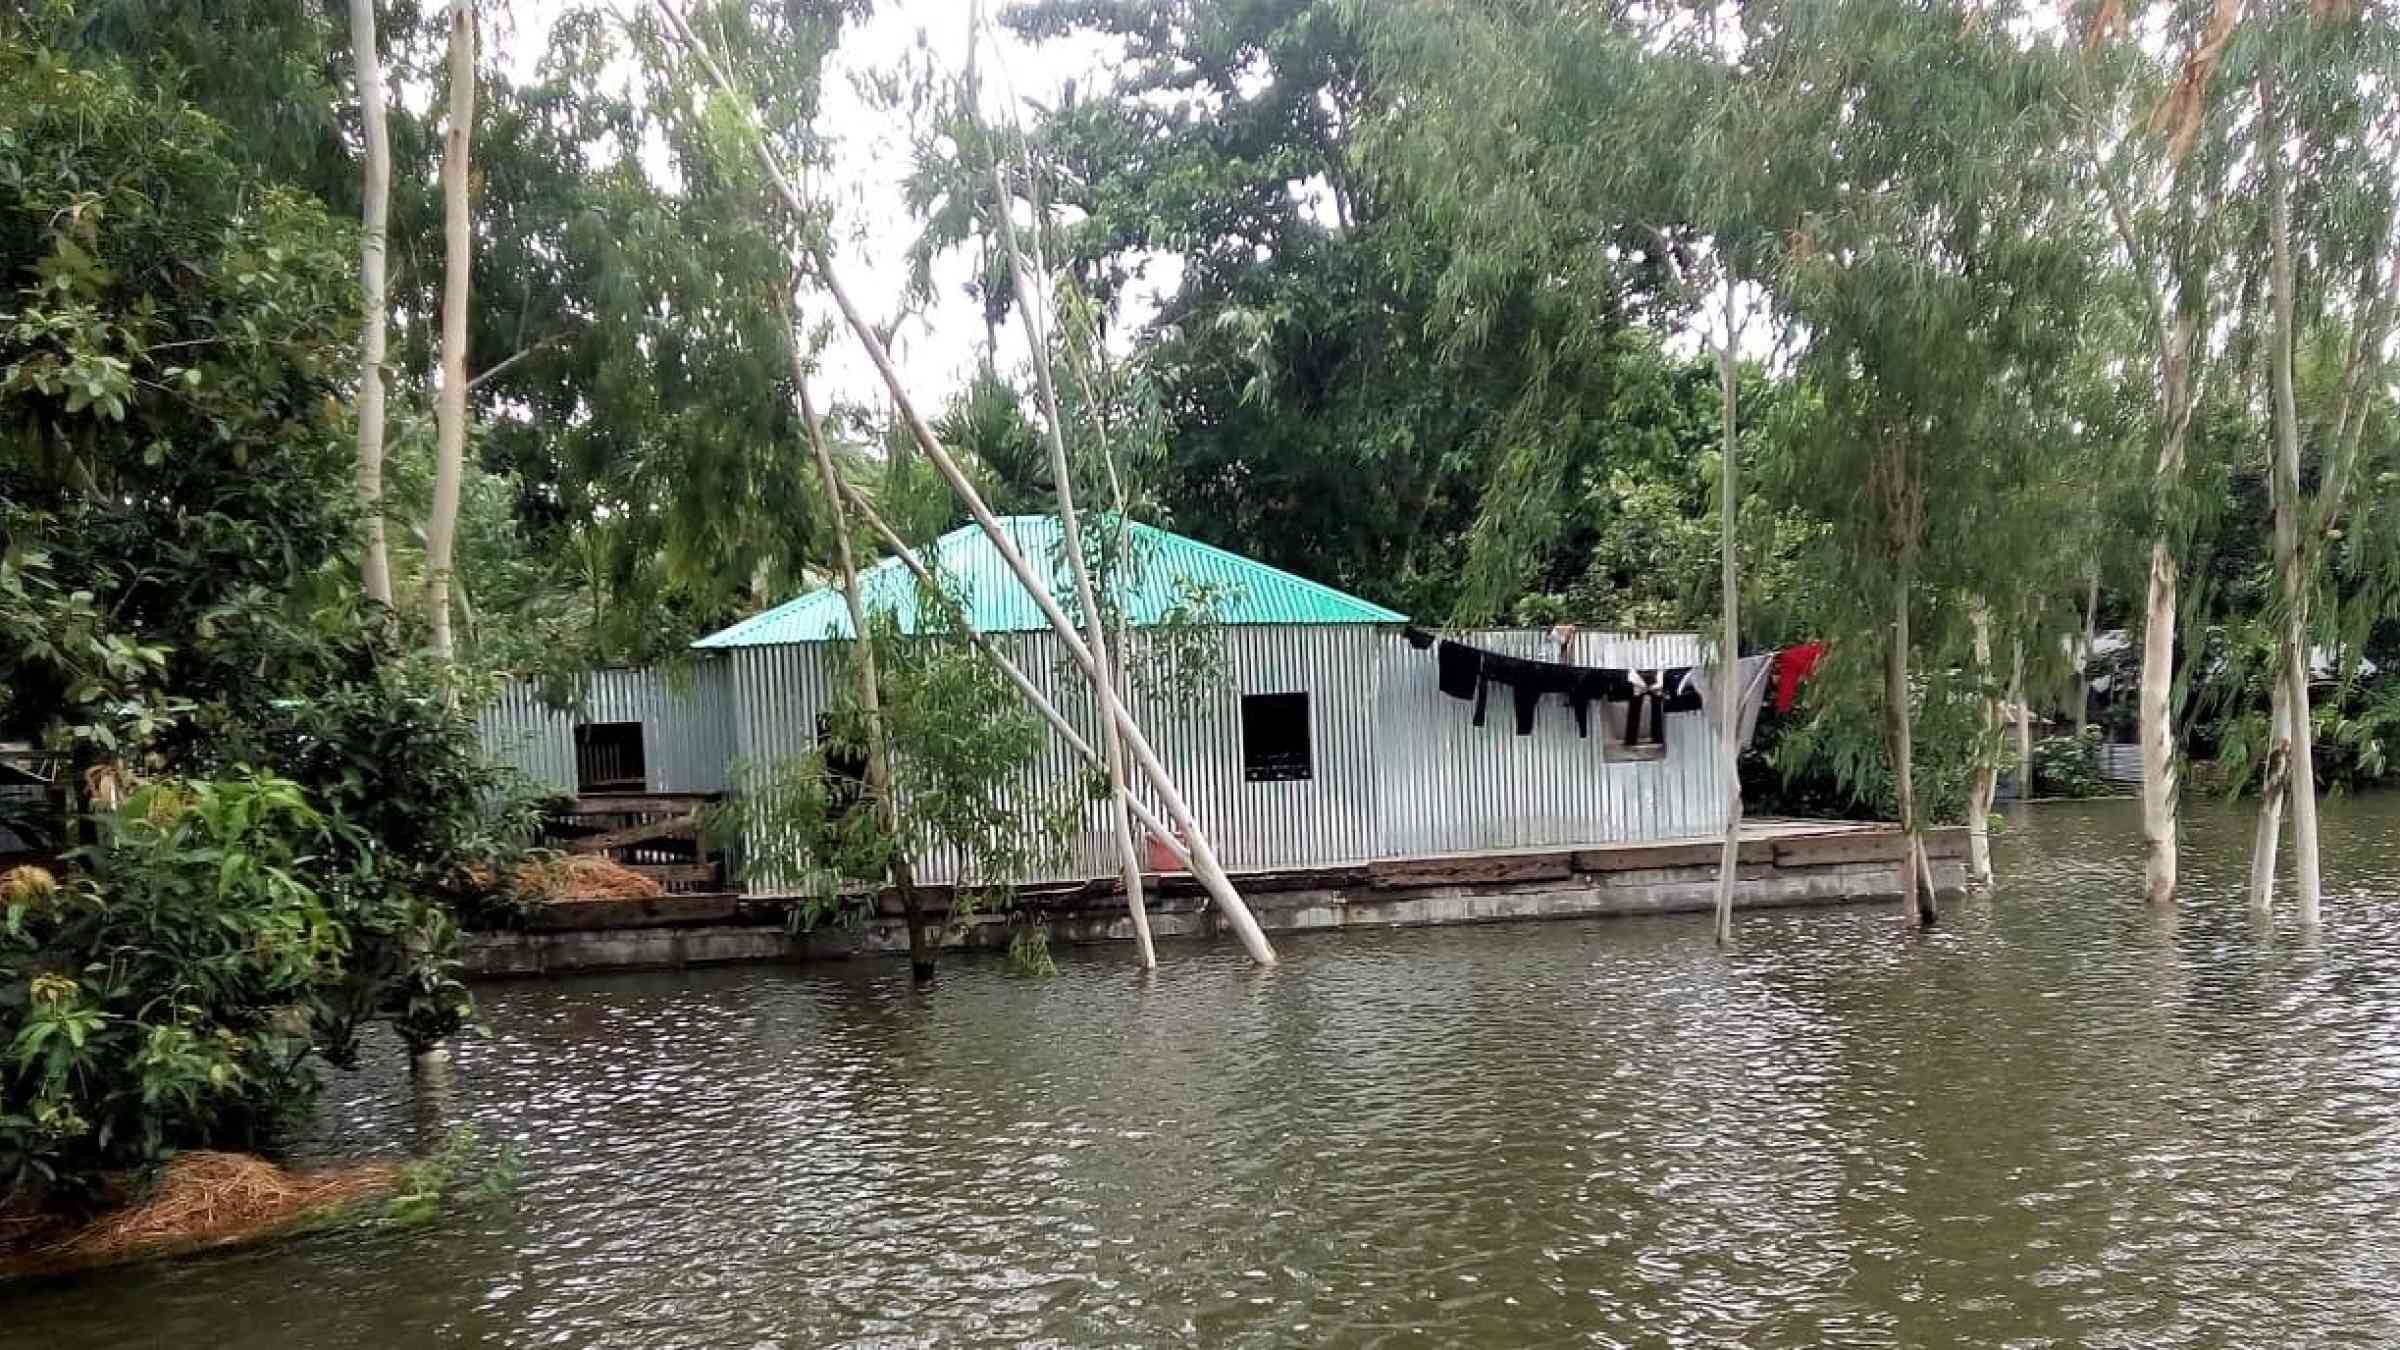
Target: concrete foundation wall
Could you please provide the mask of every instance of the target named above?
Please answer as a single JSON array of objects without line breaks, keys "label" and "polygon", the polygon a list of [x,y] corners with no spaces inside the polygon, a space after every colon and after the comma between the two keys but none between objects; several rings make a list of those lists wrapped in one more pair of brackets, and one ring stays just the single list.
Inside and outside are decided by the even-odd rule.
[{"label": "concrete foundation wall", "polygon": [[[1261,926],[1271,933],[1638,915],[1708,910],[1714,903],[1719,844],[1684,843],[1397,860],[1343,867],[1236,877]],[[770,897],[711,895],[564,903],[544,909],[525,931],[471,935],[466,955],[470,974],[486,977],[906,953],[907,930],[891,897],[861,926],[794,934],[787,923],[790,902]],[[1894,830],[1868,830],[1743,842],[1735,898],[1739,910],[1899,900],[1902,837]],[[1082,944],[1132,940],[1121,897],[1102,882],[1021,893],[1015,915],[983,914],[949,929],[948,946],[1002,948],[1024,922],[1046,924],[1053,942]],[[1219,915],[1187,877],[1163,877],[1148,901],[1152,928],[1160,938],[1220,937]],[[1957,895],[1966,887],[1964,830],[1940,830],[1926,836],[1938,893]]]}]

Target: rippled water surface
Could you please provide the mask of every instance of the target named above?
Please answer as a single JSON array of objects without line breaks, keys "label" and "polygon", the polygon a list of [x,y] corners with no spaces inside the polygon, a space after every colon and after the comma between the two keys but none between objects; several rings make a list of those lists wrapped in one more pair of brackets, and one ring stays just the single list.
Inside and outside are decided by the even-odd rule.
[{"label": "rippled water surface", "polygon": [[[2011,817],[1999,893],[1955,903],[1934,935],[1911,937],[1883,907],[1746,918],[1738,955],[1719,956],[1700,917],[1333,935],[1285,941],[1280,971],[1252,972],[1232,949],[1172,947],[1146,982],[1114,951],[1073,952],[1048,982],[961,960],[925,995],[891,965],[718,971],[485,987],[492,1036],[462,1047],[451,1114],[521,1148],[527,1176],[513,1208],[413,1232],[327,1238],[0,1293],[0,1344],[48,1347],[782,1346],[844,1343],[2142,1346],[2400,1344],[2400,798],[2328,804],[2329,923],[2321,937],[2251,927],[2238,897],[2247,818],[2195,804],[2181,917],[2161,922],[2138,903],[2139,843],[2131,804],[2033,806]],[[334,1156],[406,1147],[413,1127],[406,1076],[394,1064],[335,1083],[311,1151]]]}]

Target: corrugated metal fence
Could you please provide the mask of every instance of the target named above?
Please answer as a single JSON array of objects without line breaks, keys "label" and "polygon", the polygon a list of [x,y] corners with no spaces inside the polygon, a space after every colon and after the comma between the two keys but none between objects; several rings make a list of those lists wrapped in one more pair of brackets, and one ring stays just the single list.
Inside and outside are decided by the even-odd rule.
[{"label": "corrugated metal fence", "polygon": [[[1632,760],[1612,755],[1595,706],[1592,736],[1583,739],[1564,700],[1545,699],[1532,735],[1515,736],[1510,691],[1495,688],[1485,727],[1473,727],[1471,705],[1439,694],[1435,653],[1411,648],[1395,630],[1367,625],[1259,625],[1220,630],[1223,677],[1190,696],[1137,675],[1133,704],[1142,726],[1231,869],[1254,870],[1434,853],[1694,836],[1722,829],[1724,786],[1704,714],[1670,715],[1663,757]],[[594,676],[581,721],[642,721],[650,791],[722,791],[740,767],[808,751],[838,669],[833,646],[797,644],[734,648],[679,684],[653,671],[606,671]],[[546,782],[574,787],[573,722],[516,687],[485,716],[486,745]],[[1306,692],[1312,772],[1306,779],[1253,782],[1244,769],[1242,697]],[[1096,746],[1092,699],[1050,633],[1015,633],[994,638]],[[1703,646],[1695,635],[1580,634],[1564,658],[1581,665],[1652,668],[1696,664]],[[1084,765],[1055,735],[1012,799],[1025,808],[1083,780]],[[1103,876],[1116,870],[1103,807],[1094,804],[1059,876]],[[1561,659],[1548,633],[1496,630],[1463,637],[1485,649],[1536,659]],[[925,881],[957,880],[957,857],[923,859]]]}]

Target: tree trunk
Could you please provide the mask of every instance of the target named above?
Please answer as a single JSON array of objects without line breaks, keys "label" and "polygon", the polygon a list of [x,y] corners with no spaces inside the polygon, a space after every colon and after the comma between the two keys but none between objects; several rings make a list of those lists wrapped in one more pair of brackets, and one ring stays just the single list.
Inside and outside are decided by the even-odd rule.
[{"label": "tree trunk", "polygon": [[2258,83],[2269,148],[2263,156],[2269,197],[2270,275],[2273,322],[2270,344],[2274,453],[2272,484],[2275,544],[2284,611],[2281,674],[2285,687],[2284,730],[2290,745],[2287,791],[2294,843],[2294,884],[2300,920],[2305,926],[2319,923],[2321,882],[2313,760],[2313,731],[2308,684],[2311,651],[2307,633],[2308,565],[2300,535],[2299,436],[2292,366],[2296,329],[2288,196],[2275,68],[2271,58]]},{"label": "tree trunk", "polygon": [[[991,171],[997,195],[999,233],[1004,241],[1019,309],[1024,320],[1047,430],[1061,534],[1084,624],[1086,642],[1097,668],[1095,679],[1105,694],[1101,707],[1118,700],[1117,668],[1112,660],[1107,626],[1083,547],[1071,476],[1071,466],[1056,391],[1042,300],[1017,243],[1005,181],[996,158]],[[1142,969],[1155,969],[1156,959],[1143,897],[1142,857],[1132,835],[1122,737],[1114,718],[1101,716],[1102,749],[1110,785],[1109,818],[1118,848],[1120,874]]]},{"label": "tree trunk", "polygon": [[2014,711],[2014,747],[2018,786],[2017,791],[2020,800],[2030,797],[2034,791],[2032,752],[2031,718],[2024,674],[2024,642],[2021,634],[2012,641],[2012,671],[2009,698]]},{"label": "tree trunk", "polygon": [[362,578],[366,598],[388,610],[394,602],[383,511],[385,400],[383,372],[387,338],[387,250],[390,159],[385,89],[376,38],[374,0],[350,0],[351,33],[362,118],[364,165],[361,253],[362,332],[360,388],[356,408],[358,425],[357,484],[363,531]]},{"label": "tree trunk", "polygon": [[[793,371],[806,434],[826,492],[834,526],[837,561],[845,604],[857,646],[856,689],[867,727],[867,778],[886,837],[897,842],[901,836],[897,799],[894,794],[889,739],[882,712],[878,665],[850,536],[841,482],[806,383],[800,333],[795,325],[791,329]],[[909,860],[896,852],[889,866],[890,881],[901,903],[908,932],[912,974],[919,983],[929,981],[935,976],[938,951],[930,935]]]},{"label": "tree trunk", "polygon": [[1931,927],[1937,916],[1935,897],[1918,883],[1924,867],[1913,780],[1913,731],[1908,673],[1910,634],[1909,606],[1914,556],[1913,544],[1903,544],[1895,569],[1892,593],[1892,622],[1886,650],[1885,692],[1887,725],[1900,826],[1907,838],[1907,852],[1903,862],[1902,911],[1905,922]]},{"label": "tree trunk", "polygon": [[1739,772],[1742,681],[1740,666],[1739,611],[1737,378],[1734,282],[1727,276],[1725,340],[1720,353],[1722,396],[1721,528],[1720,533],[1723,631],[1719,656],[1720,691],[1718,716],[1722,767],[1726,783],[1726,822],[1717,881],[1715,937],[1720,946],[1733,943],[1733,906],[1744,805]]},{"label": "tree trunk", "polygon": [[443,181],[446,250],[442,303],[441,385],[437,405],[437,442],[434,490],[427,530],[425,600],[433,652],[446,659],[453,655],[449,573],[453,565],[466,435],[466,354],[472,223],[468,203],[469,153],[474,101],[474,18],[469,0],[451,0],[449,48],[449,124],[446,130]]},{"label": "tree trunk", "polygon": [[1996,800],[1998,769],[1991,755],[2002,718],[1999,696],[1992,691],[1993,677],[1989,611],[1981,599],[1971,602],[1970,616],[1973,635],[1973,652],[1978,679],[1987,687],[1981,717],[1981,739],[1970,784],[1968,809],[1970,882],[1977,885],[1989,885],[1993,877],[1989,849],[1989,818]]},{"label": "tree trunk", "polygon": [[2100,581],[2100,568],[2096,558],[2089,575],[2082,630],[2082,642],[2074,681],[2075,697],[2073,726],[2076,743],[2081,747],[2087,727],[2091,689],[2088,669],[2094,653]]},{"label": "tree trunk", "polygon": [[[945,449],[905,388],[886,346],[840,280],[822,243],[813,243],[809,260],[889,392],[908,432],[955,493],[1047,622],[1070,658],[1099,692],[1104,716],[1113,719],[1136,766],[1151,783],[1168,818],[1180,832],[1195,877],[1209,893],[1254,961],[1267,967],[1276,964],[1274,949],[1217,859],[1213,847],[1187,801],[1069,619],[1017,549],[982,496]],[[751,124],[753,149],[774,190],[797,227],[808,227],[812,217],[756,118],[755,105],[745,101],[741,105]],[[719,91],[738,100],[740,93],[673,3],[661,0],[657,8],[683,48],[704,64]]]},{"label": "tree trunk", "polygon": [[2145,890],[2149,904],[2165,906],[2174,904],[2177,884],[2177,790],[2173,762],[2173,735],[2170,719],[2178,580],[2178,569],[2165,538],[2153,539],[2146,612],[2139,708],[2142,816],[2145,845]]},{"label": "tree trunk", "polygon": [[2288,689],[2279,658],[2271,685],[2270,742],[2260,789],[2260,799],[2256,815],[2248,894],[2251,911],[2259,915],[2271,914],[2282,818],[2290,766]]}]

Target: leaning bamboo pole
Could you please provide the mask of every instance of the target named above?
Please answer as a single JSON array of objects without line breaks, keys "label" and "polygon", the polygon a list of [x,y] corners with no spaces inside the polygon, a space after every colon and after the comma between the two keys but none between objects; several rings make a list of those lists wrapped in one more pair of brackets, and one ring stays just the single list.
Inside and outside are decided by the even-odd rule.
[{"label": "leaning bamboo pole", "polygon": [[[1105,620],[1082,544],[1069,459],[1051,365],[1047,324],[1042,321],[1040,299],[1017,241],[1003,173],[996,154],[991,165],[997,216],[1019,309],[1024,321],[1047,431],[1062,540],[1096,668],[1094,681],[1114,699],[1116,668],[1110,656]],[[1113,719],[1102,718],[1103,753],[1111,797],[1109,817],[1118,848],[1121,879],[1136,940],[1139,964],[1145,969],[1156,968],[1156,959],[1142,893],[1141,858],[1135,845],[1126,804],[1129,798],[1122,737]]]},{"label": "leaning bamboo pole", "polygon": [[1728,269],[1725,311],[1726,330],[1720,354],[1723,444],[1721,468],[1721,569],[1723,633],[1718,659],[1720,681],[1718,727],[1726,788],[1727,814],[1715,895],[1715,939],[1719,945],[1731,945],[1734,940],[1732,918],[1740,836],[1744,807],[1739,771],[1742,680],[1739,657],[1739,557],[1737,544],[1738,476],[1736,328],[1736,295],[1734,278]]},{"label": "leaning bamboo pole", "polygon": [[[812,238],[806,247],[817,274],[891,393],[905,426],[952,489],[1050,625],[1069,656],[1092,683],[1106,717],[1114,721],[1136,763],[1155,790],[1167,816],[1183,834],[1194,875],[1208,891],[1253,959],[1264,966],[1277,963],[1273,948],[1219,862],[1209,840],[1188,803],[1071,622],[1025,560],[975,487],[948,453],[907,392],[883,340],[842,283],[823,244]],[[755,107],[742,96],[671,0],[656,0],[656,5],[683,47],[702,63],[719,91],[739,103],[762,168],[795,224],[805,229],[810,215],[757,119]]]}]

